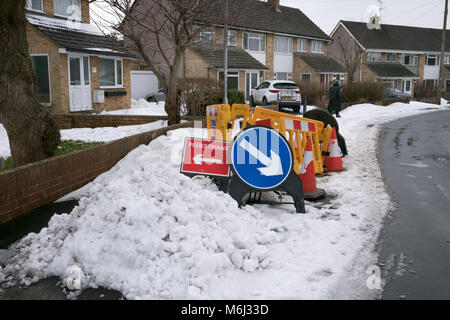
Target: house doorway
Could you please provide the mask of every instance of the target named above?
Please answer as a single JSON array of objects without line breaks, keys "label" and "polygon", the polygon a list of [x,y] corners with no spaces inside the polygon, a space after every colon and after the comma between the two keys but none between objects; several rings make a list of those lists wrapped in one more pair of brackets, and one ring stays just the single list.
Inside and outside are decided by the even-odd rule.
[{"label": "house doorway", "polygon": [[411,95],[412,91],[411,89],[412,87],[412,81],[410,80],[403,80],[402,85],[402,92],[407,93]]},{"label": "house doorway", "polygon": [[89,56],[85,55],[77,54],[71,54],[68,56],[69,72],[69,85],[70,107],[71,112],[77,111],[81,111],[92,110],[91,90],[90,79],[90,71]]},{"label": "house doorway", "polygon": [[247,73],[246,71],[246,85],[245,94],[247,103],[249,102],[251,93],[253,89],[255,89],[259,84],[259,72],[248,71]]}]

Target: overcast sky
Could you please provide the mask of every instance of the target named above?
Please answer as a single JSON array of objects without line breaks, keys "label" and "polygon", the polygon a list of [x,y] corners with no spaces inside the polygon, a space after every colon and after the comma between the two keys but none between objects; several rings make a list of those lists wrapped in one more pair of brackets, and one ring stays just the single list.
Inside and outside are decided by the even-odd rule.
[{"label": "overcast sky", "polygon": [[[300,9],[311,19],[328,34],[333,30],[339,20],[362,21],[367,21],[368,14],[367,13],[369,7],[374,6],[379,7],[379,3],[375,0],[281,0],[280,4],[285,6],[296,7]],[[412,26],[436,28],[442,29],[443,25],[443,21],[445,0],[383,0],[381,15],[382,19],[382,23],[391,24],[398,24]]]},{"label": "overcast sky", "polygon": [[[362,21],[366,22],[368,19],[368,14],[369,8],[379,8],[379,3],[375,0],[280,0],[281,5],[299,8],[311,19],[329,35],[334,28],[339,20]],[[382,23],[391,24],[396,24],[423,27],[437,28],[442,29],[443,25],[444,5],[446,0],[383,0],[381,15]],[[103,2],[100,0],[91,5],[93,12],[93,20],[99,20],[95,13],[100,13],[102,17],[106,14],[96,7]]]}]

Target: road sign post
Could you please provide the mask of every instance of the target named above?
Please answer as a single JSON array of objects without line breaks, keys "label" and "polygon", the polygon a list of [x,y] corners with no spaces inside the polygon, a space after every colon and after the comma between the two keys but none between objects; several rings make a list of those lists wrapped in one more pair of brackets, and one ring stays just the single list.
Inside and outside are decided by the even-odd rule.
[{"label": "road sign post", "polygon": [[230,164],[233,174],[228,189],[230,196],[237,201],[240,207],[243,205],[242,201],[245,196],[250,193],[269,191],[284,191],[291,195],[298,213],[305,213],[304,198],[303,193],[302,182],[295,172],[293,167],[294,163],[293,153],[287,140],[277,131],[264,126],[252,126],[241,132],[235,139],[231,148],[230,157]]}]

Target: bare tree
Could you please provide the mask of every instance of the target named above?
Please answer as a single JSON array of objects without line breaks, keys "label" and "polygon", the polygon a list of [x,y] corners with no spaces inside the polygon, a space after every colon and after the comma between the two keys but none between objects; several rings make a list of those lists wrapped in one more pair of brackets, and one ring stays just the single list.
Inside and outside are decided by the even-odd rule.
[{"label": "bare tree", "polygon": [[361,61],[361,55],[363,52],[361,48],[356,44],[350,45],[338,37],[336,41],[338,45],[339,55],[335,57],[342,63],[347,73],[347,77],[348,83],[354,82],[354,77],[357,70],[359,69]]},{"label": "bare tree", "polygon": [[[180,123],[180,103],[178,95],[178,81],[182,74],[183,60],[185,49],[192,45],[203,30],[212,26],[212,23],[208,22],[208,12],[214,7],[222,5],[224,0],[103,0],[108,6],[108,20],[112,16],[124,19],[118,24],[112,26],[123,35],[125,46],[137,55],[155,74],[166,91],[166,100],[165,109],[169,117],[169,124]],[[218,25],[221,21],[214,21]]]},{"label": "bare tree", "polygon": [[10,144],[13,166],[18,166],[44,159],[53,155],[60,141],[60,134],[57,126],[50,116],[48,112],[43,109],[39,102],[35,86],[35,79],[28,50],[26,34],[25,0],[17,0],[13,1],[0,1],[0,37],[1,41],[0,52],[0,120],[7,132]]}]

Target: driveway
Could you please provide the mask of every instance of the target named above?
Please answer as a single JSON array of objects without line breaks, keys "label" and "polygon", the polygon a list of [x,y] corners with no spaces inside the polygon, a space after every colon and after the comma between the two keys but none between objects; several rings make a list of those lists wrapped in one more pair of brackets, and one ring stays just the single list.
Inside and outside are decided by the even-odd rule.
[{"label": "driveway", "polygon": [[450,111],[441,111],[402,119],[385,125],[380,141],[380,156],[386,181],[398,206],[387,220],[380,237],[380,254],[379,263],[384,269],[384,275],[386,282],[382,299],[450,299]]}]

